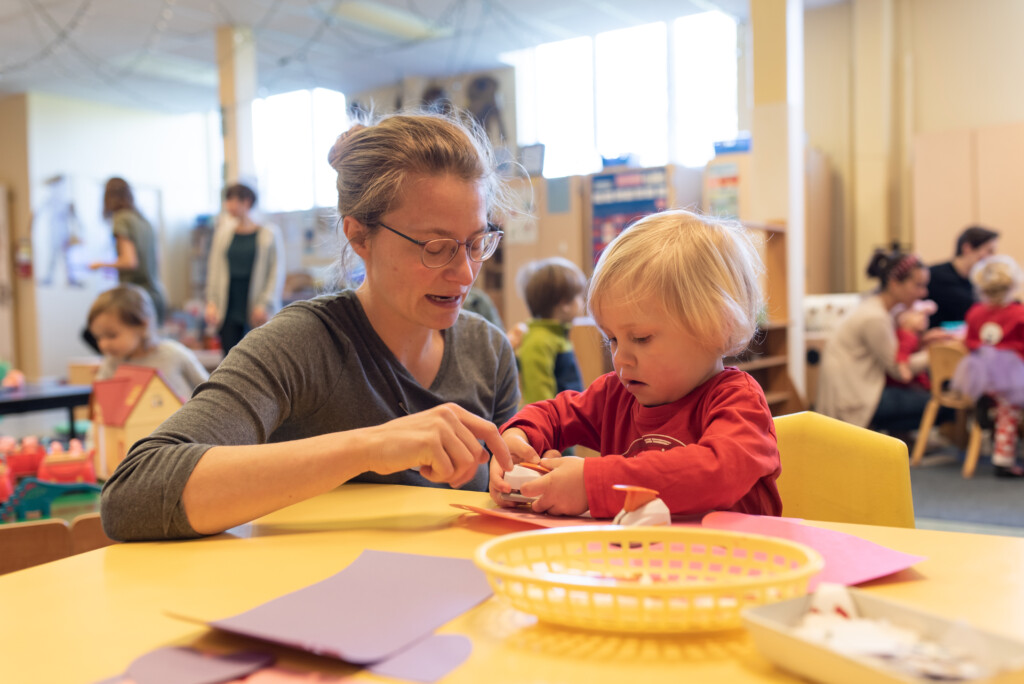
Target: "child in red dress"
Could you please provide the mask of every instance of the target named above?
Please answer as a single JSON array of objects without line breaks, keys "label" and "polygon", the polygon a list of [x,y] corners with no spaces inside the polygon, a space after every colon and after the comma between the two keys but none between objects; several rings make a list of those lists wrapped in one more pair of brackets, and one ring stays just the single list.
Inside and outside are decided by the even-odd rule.
[{"label": "child in red dress", "polygon": [[971,271],[971,278],[982,300],[970,308],[965,318],[967,326],[965,344],[972,351],[958,366],[952,382],[952,386],[976,400],[985,395],[992,396],[996,405],[995,434],[992,460],[997,477],[1024,477],[1024,469],[1016,464],[1017,435],[1024,403],[1024,306],[1013,297],[1021,285],[1022,275],[1020,267],[1009,256],[997,255],[981,260]]}]

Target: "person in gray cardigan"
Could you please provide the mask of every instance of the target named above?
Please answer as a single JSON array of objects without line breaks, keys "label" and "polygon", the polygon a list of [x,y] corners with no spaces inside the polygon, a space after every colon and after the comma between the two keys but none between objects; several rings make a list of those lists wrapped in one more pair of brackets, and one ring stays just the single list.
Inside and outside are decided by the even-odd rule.
[{"label": "person in gray cardigan", "polygon": [[148,437],[136,443],[103,488],[101,503],[102,522],[109,537],[122,540],[186,538],[216,533],[329,490],[350,480],[487,489],[489,451],[505,470],[512,469],[511,457],[496,428],[515,413],[519,399],[515,358],[503,332],[460,308],[483,262],[493,254],[502,235],[488,221],[512,206],[508,187],[497,172],[493,153],[478,127],[438,114],[396,114],[366,125],[355,125],[333,145],[328,159],[338,174],[339,211],[349,250],[362,261],[366,274],[358,288],[289,305],[263,326],[247,335],[179,411]]},{"label": "person in gray cardigan", "polygon": [[280,309],[285,274],[283,249],[279,230],[272,223],[255,223],[249,214],[257,201],[256,193],[245,184],[237,183],[228,187],[224,194],[224,212],[212,238],[208,261],[205,320],[207,324],[218,330],[222,350],[226,354],[253,328],[261,326]]},{"label": "person in gray cardigan", "polygon": [[[818,412],[860,426],[903,434],[918,427],[931,393],[919,387],[886,383],[887,376],[904,383],[928,367],[927,351],[923,349],[909,358],[909,378],[897,359],[898,346],[895,315],[926,295],[929,272],[918,256],[895,248],[891,251],[876,250],[867,269],[868,275],[879,279],[879,289],[865,298],[839,325],[829,338],[823,353],[815,408]],[[942,330],[926,331],[922,338],[923,345],[949,336]]]}]

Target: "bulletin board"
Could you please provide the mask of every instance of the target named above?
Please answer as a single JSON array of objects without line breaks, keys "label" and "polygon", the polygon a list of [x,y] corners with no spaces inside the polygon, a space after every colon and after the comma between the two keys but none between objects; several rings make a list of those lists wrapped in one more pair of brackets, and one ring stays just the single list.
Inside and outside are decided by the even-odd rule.
[{"label": "bulletin board", "polygon": [[594,175],[591,180],[592,225],[591,234],[594,262],[596,262],[604,248],[629,225],[646,215],[665,210],[669,202],[669,186],[668,171],[664,166],[645,169],[631,169],[613,173]]}]

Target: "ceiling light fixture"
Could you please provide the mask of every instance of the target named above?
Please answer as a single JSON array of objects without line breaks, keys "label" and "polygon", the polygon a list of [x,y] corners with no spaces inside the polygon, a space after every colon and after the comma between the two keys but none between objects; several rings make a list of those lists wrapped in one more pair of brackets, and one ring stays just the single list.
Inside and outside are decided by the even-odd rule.
[{"label": "ceiling light fixture", "polygon": [[406,40],[426,40],[450,37],[454,32],[451,28],[437,26],[420,16],[401,9],[365,0],[354,0],[340,3],[333,12],[339,19],[365,30],[384,36]]}]

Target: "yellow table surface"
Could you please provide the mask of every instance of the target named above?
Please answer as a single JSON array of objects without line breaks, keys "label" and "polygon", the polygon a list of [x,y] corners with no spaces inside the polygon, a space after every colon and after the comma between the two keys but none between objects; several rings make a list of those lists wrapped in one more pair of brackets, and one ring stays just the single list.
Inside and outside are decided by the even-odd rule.
[{"label": "yellow table surface", "polygon": [[[535,528],[458,511],[449,502],[488,506],[487,494],[401,486],[349,485],[218,536],[194,541],[120,544],[0,577],[0,682],[90,683],[121,673],[134,658],[163,645],[194,645],[213,650],[269,649],[263,644],[169,617],[168,610],[212,619],[231,616],[342,571],[364,549],[471,558],[476,546],[498,534]],[[447,683],[511,683],[798,682],[758,654],[744,629],[714,634],[659,637],[587,633],[545,625],[493,598],[444,626],[439,632],[465,634],[473,640],[471,658],[443,680]],[[829,523],[814,523],[928,558],[913,568],[861,586],[874,594],[1017,639],[1024,639],[1024,539],[1005,537]],[[392,682],[336,661],[272,647],[283,665],[341,675],[355,673],[358,681]],[[381,595],[381,609],[401,612]]]}]

